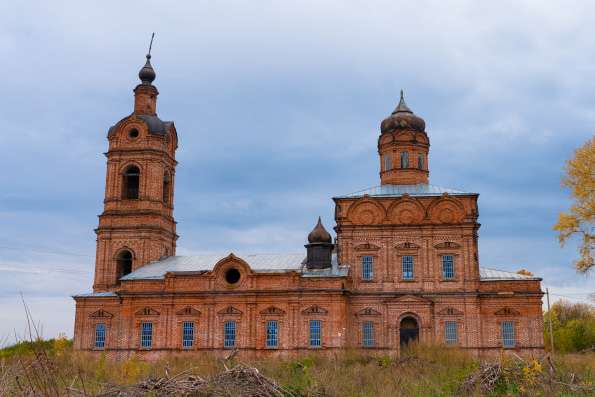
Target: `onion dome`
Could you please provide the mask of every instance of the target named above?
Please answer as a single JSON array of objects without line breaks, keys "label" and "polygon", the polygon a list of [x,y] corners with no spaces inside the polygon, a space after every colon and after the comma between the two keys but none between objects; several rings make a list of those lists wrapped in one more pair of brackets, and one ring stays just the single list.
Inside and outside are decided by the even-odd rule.
[{"label": "onion dome", "polygon": [[425,132],[425,122],[422,118],[415,115],[409,108],[405,102],[403,93],[402,89],[399,104],[389,117],[382,121],[381,126],[381,133],[389,132],[397,129],[412,130],[421,132]]},{"label": "onion dome", "polygon": [[332,243],[332,238],[330,234],[325,229],[321,222],[320,216],[316,225],[313,230],[309,233],[308,237],[308,241],[310,244],[317,243]]},{"label": "onion dome", "polygon": [[147,54],[146,57],[147,60],[145,64],[141,69],[139,72],[139,77],[143,85],[151,85],[151,83],[155,80],[156,76],[156,74],[150,62],[151,56],[150,54]]}]

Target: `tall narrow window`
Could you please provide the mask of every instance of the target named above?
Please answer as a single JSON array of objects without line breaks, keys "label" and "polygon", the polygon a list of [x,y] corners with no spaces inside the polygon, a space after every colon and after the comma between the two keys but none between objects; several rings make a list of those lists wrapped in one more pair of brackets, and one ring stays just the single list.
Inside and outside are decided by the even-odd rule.
[{"label": "tall narrow window", "polygon": [[138,167],[131,165],[126,170],[123,175],[122,192],[122,199],[139,199],[139,191],[140,171]]},{"label": "tall narrow window", "polygon": [[365,347],[373,347],[375,343],[374,340],[374,326],[373,322],[369,321],[365,321],[362,325],[362,345]]},{"label": "tall narrow window", "polygon": [[409,159],[408,152],[401,152],[400,157],[400,167],[403,168],[409,168]]},{"label": "tall narrow window", "polygon": [[171,178],[169,172],[165,171],[164,175],[162,191],[162,199],[164,203],[164,204],[168,204],[170,200],[170,192]]},{"label": "tall narrow window", "polygon": [[153,327],[153,323],[151,322],[142,322],[141,325],[141,347],[146,349],[150,349],[152,346]]},{"label": "tall narrow window", "polygon": [[442,270],[443,278],[446,279],[453,279],[455,274],[454,269],[454,259],[453,255],[443,255],[442,258]]},{"label": "tall narrow window", "polygon": [[99,348],[103,349],[105,347],[106,335],[106,328],[105,324],[101,323],[97,323],[95,327],[95,348]]},{"label": "tall narrow window", "polygon": [[123,250],[117,255],[118,277],[119,278],[128,274],[132,272],[132,267],[133,257],[131,252],[127,250]]},{"label": "tall narrow window", "polygon": [[183,330],[182,339],[182,344],[184,348],[192,348],[194,345],[194,322],[185,321],[186,322],[183,322],[182,332]]},{"label": "tall narrow window", "polygon": [[414,265],[414,257],[410,255],[404,255],[402,258],[402,278],[406,280],[409,280],[413,279]]},{"label": "tall narrow window", "polygon": [[391,169],[392,169],[392,162],[391,155],[389,154],[385,154],[384,157],[384,170],[387,171]]},{"label": "tall narrow window", "polygon": [[309,336],[310,346],[313,347],[320,347],[321,345],[321,321],[319,320],[310,320],[309,325],[310,329],[309,330]]},{"label": "tall narrow window", "polygon": [[501,334],[503,347],[508,347],[506,348],[514,347],[516,342],[515,340],[515,336],[514,323],[511,321],[503,321],[501,324]]},{"label": "tall narrow window", "polygon": [[226,321],[224,324],[224,347],[226,348],[230,348],[235,347],[236,343],[236,323],[237,322],[229,320],[231,321]]},{"label": "tall narrow window", "polygon": [[266,346],[270,348],[277,347],[278,345],[278,321],[276,320],[268,320],[266,326]]},{"label": "tall narrow window", "polygon": [[424,169],[424,154],[420,153],[418,155],[418,168],[422,170]]},{"label": "tall narrow window", "polygon": [[373,276],[373,259],[375,259],[371,256],[363,256],[362,259],[362,279],[367,280],[372,280]]},{"label": "tall narrow window", "polygon": [[445,343],[450,345],[455,344],[458,342],[457,328],[457,323],[454,321],[446,321],[444,327],[445,339]]}]

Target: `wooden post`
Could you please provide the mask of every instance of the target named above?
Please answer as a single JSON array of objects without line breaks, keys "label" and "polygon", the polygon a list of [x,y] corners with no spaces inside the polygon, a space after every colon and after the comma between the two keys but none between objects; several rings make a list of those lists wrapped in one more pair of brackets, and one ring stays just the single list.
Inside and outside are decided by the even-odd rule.
[{"label": "wooden post", "polygon": [[554,352],[554,339],[553,335],[552,316],[551,309],[550,305],[549,290],[550,289],[546,288],[547,304],[548,309],[549,327],[550,340],[551,348],[551,353],[553,356]]}]

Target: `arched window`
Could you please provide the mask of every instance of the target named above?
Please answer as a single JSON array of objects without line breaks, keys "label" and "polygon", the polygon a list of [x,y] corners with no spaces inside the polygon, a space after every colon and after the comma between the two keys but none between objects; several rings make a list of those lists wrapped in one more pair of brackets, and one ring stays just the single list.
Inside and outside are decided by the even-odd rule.
[{"label": "arched window", "polygon": [[123,175],[122,192],[122,199],[139,199],[139,189],[140,171],[138,167],[131,165],[126,170]]},{"label": "arched window", "polygon": [[132,272],[132,268],[133,256],[131,252],[127,250],[123,250],[118,254],[117,258],[118,274],[118,278],[122,277]]},{"label": "arched window", "polygon": [[409,163],[408,152],[401,152],[400,157],[400,164],[401,168],[409,168]]},{"label": "arched window", "polygon": [[418,168],[420,169],[424,169],[424,154],[420,153],[418,155]]},{"label": "arched window", "polygon": [[384,170],[387,171],[391,169],[392,169],[392,162],[391,155],[389,154],[385,154],[384,157]]},{"label": "arched window", "polygon": [[165,171],[163,181],[163,189],[162,193],[163,197],[162,197],[164,204],[168,204],[169,203],[170,193],[171,179],[170,175],[168,171]]}]

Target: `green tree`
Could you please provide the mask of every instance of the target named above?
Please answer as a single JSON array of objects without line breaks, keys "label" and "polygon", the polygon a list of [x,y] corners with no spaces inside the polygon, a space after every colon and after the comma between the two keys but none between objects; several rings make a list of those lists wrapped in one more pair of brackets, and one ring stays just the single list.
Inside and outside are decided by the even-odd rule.
[{"label": "green tree", "polygon": [[[573,303],[561,300],[553,304],[550,311],[544,314],[544,323],[547,325],[551,318],[554,337],[554,343],[556,351],[565,352],[573,352],[580,351],[595,346],[595,306],[584,303]],[[544,341],[549,341],[549,327],[545,327]],[[545,347],[549,347],[548,342]]]},{"label": "green tree", "polygon": [[570,188],[572,197],[574,201],[568,212],[560,212],[557,224],[553,227],[558,233],[559,242],[563,246],[571,236],[580,236],[581,240],[579,248],[579,258],[575,263],[575,268],[581,272],[586,272],[594,267],[594,259],[592,254],[595,241],[593,234],[595,218],[595,137],[594,136],[576,151],[573,158],[567,161],[565,168],[566,173],[562,180],[562,185]]}]

